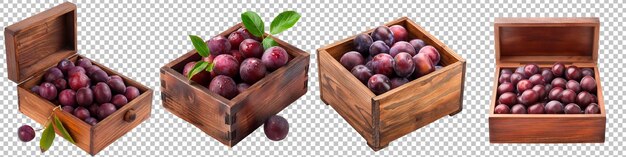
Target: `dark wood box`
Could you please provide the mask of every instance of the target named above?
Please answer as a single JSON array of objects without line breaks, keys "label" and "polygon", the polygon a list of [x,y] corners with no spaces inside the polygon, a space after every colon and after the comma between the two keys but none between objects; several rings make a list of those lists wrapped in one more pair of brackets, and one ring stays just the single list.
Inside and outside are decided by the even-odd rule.
[{"label": "dark wood box", "polygon": [[[495,143],[564,143],[605,142],[606,115],[599,72],[597,64],[598,54],[599,18],[495,18],[495,33],[496,62],[494,82],[489,113],[489,124],[490,142]],[[567,66],[574,65],[583,68],[591,68],[595,71],[594,77],[596,81],[598,102],[602,114],[493,114],[497,101],[497,87],[501,69],[509,68],[514,69],[529,63],[536,63],[542,68],[552,67],[555,62],[561,62]]]},{"label": "dark wood box", "polygon": [[[334,43],[318,49],[319,77],[322,100],[334,109],[353,127],[364,137],[370,147],[376,151],[386,147],[390,142],[416,130],[447,115],[454,115],[462,110],[465,67],[465,60],[444,44],[408,18],[404,17],[385,24],[386,26],[401,25],[407,29],[410,38],[418,38],[433,46],[440,52],[443,68],[377,96],[340,64],[339,60],[344,53],[352,50],[354,36]],[[364,32],[371,33],[373,29]]]},{"label": "dark wood box", "polygon": [[144,121],[149,118],[151,112],[152,90],[131,79],[116,72],[92,60],[93,64],[108,73],[121,76],[126,84],[137,87],[142,94],[114,113],[93,126],[90,125],[69,113],[52,109],[57,105],[30,91],[30,88],[40,83],[45,72],[50,68],[55,67],[60,60],[67,58],[72,61],[85,57],[77,54],[76,37],[76,5],[67,2],[21,21],[5,28],[5,38],[8,72],[9,79],[19,84],[17,89],[20,112],[33,119],[44,126],[51,111],[58,117],[75,141],[77,146],[93,156]]},{"label": "dark wood box", "polygon": [[[181,72],[185,64],[191,61],[199,61],[201,58],[194,49],[167,64],[160,69],[161,86],[163,106],[169,111],[174,114],[197,127],[204,132],[225,145],[232,147],[242,140],[263,124],[265,120],[281,111],[307,92],[308,73],[309,65],[309,53],[299,49],[275,37],[273,38],[290,56],[290,60],[288,64],[268,74],[262,79],[250,86],[251,87],[230,100],[208,90],[208,88],[193,81],[188,80]],[[220,36],[227,36],[231,33],[242,27],[242,24],[238,24],[219,34]]]}]

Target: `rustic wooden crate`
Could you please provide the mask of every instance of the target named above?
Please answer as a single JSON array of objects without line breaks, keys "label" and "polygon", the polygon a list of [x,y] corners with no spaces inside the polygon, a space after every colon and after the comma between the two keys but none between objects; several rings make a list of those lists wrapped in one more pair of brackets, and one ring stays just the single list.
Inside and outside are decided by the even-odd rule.
[{"label": "rustic wooden crate", "polygon": [[[275,37],[273,38],[290,56],[290,60],[288,64],[268,74],[262,79],[250,86],[251,87],[230,100],[208,90],[208,87],[199,84],[189,80],[181,73],[185,64],[191,61],[199,61],[201,58],[194,49],[167,64],[160,69],[161,86],[163,105],[167,110],[197,127],[204,132],[225,145],[232,147],[242,140],[264,123],[266,119],[276,114],[292,103],[307,92],[308,73],[309,65],[309,53],[299,49]],[[231,33],[242,27],[241,22],[218,35],[225,36]]]},{"label": "rustic wooden crate", "polygon": [[[410,38],[420,38],[430,45],[434,46],[441,53],[441,64],[445,67],[430,74],[423,76],[404,85],[377,96],[339,63],[340,56],[353,49],[353,36],[318,49],[319,74],[321,95],[322,100],[333,108],[360,134],[364,137],[370,147],[376,151],[386,147],[390,142],[439,119],[447,115],[454,115],[462,110],[463,89],[465,69],[465,60],[432,35],[406,17],[404,17],[385,24],[386,26],[401,25],[407,29]],[[373,29],[364,32],[371,33]]]},{"label": "rustic wooden crate", "polygon": [[[606,115],[599,72],[597,64],[599,31],[599,18],[495,18],[496,63],[494,85],[492,93],[489,115],[489,124],[490,142],[495,143],[570,143],[605,142]],[[550,67],[556,62],[563,62],[566,66],[575,65],[581,68],[594,68],[597,90],[598,104],[602,114],[493,114],[497,101],[497,87],[501,69],[509,68],[513,69],[528,63],[537,63],[541,68]]]},{"label": "rustic wooden crate", "polygon": [[5,34],[8,74],[9,79],[19,84],[17,87],[20,112],[33,119],[44,126],[52,112],[58,117],[75,141],[77,146],[92,155],[96,154],[113,142],[134,128],[150,116],[152,97],[152,90],[131,79],[116,72],[96,62],[92,61],[94,65],[99,67],[110,75],[119,75],[127,85],[136,86],[142,94],[108,117],[93,126],[88,124],[69,113],[52,109],[57,105],[30,91],[30,88],[39,84],[45,72],[50,68],[55,67],[60,60],[67,58],[74,62],[78,59],[86,57],[77,54],[76,43],[76,5],[67,2],[21,21],[5,28]]}]

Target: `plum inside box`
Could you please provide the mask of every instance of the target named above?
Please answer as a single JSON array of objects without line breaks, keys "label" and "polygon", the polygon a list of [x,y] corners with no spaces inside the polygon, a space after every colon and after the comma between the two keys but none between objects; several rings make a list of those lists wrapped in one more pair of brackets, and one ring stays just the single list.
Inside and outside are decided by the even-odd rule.
[{"label": "plum inside box", "polygon": [[[419,38],[423,40],[426,44],[431,45],[439,51],[441,58],[440,64],[444,67],[429,74],[420,77],[403,85],[379,95],[375,94],[349,71],[340,64],[339,60],[343,54],[353,50],[355,36],[333,43],[318,50],[319,75],[322,100],[338,112],[367,142],[372,149],[379,150],[386,147],[390,142],[414,131],[447,115],[454,115],[462,110],[462,104],[465,67],[465,60],[444,44],[408,18],[404,17],[388,23],[384,26],[400,25],[407,29],[409,39]],[[370,34],[373,29],[364,32]]]},{"label": "plum inside box", "polygon": [[[277,38],[272,38],[289,54],[289,62],[284,66],[270,73],[247,89],[230,100],[208,90],[207,86],[187,79],[181,72],[186,63],[200,60],[201,56],[194,50],[190,51],[182,56],[172,61],[161,68],[161,86],[163,105],[167,110],[193,125],[225,145],[232,147],[242,140],[264,123],[266,119],[276,114],[292,103],[307,92],[308,71],[309,63],[309,54]],[[219,34],[221,36],[227,36],[241,28],[243,24],[238,24]]]},{"label": "plum inside box", "polygon": [[[494,88],[491,99],[489,118],[490,141],[494,143],[563,143],[586,142],[605,142],[606,115],[599,72],[597,64],[598,54],[599,18],[495,18],[495,26],[496,62]],[[552,67],[555,62],[560,62],[568,66],[572,65],[582,68],[591,68],[597,85],[596,93],[600,114],[494,114],[497,98],[498,78],[502,69],[514,69],[529,63],[537,64],[542,68]]]},{"label": "plum inside box", "polygon": [[67,2],[21,21],[5,28],[5,37],[7,56],[8,75],[9,79],[19,84],[17,88],[19,100],[19,111],[43,125],[47,122],[48,116],[53,112],[58,117],[75,141],[76,145],[90,154],[94,155],[150,117],[152,97],[152,90],[131,79],[120,74],[92,60],[93,65],[99,67],[109,75],[119,75],[127,85],[136,87],[141,94],[109,116],[92,126],[68,112],[53,109],[58,103],[52,102],[34,93],[30,89],[42,82],[43,74],[50,68],[55,67],[57,63],[63,59],[68,59],[74,62],[79,59],[85,57],[77,54],[76,37],[76,5]]}]

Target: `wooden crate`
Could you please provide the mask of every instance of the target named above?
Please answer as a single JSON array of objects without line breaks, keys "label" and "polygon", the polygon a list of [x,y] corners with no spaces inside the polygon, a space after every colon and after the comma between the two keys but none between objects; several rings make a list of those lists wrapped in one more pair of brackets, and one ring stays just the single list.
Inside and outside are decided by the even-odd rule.
[{"label": "wooden crate", "polygon": [[[272,38],[291,56],[288,64],[268,74],[262,79],[252,85],[246,90],[230,100],[208,90],[208,87],[189,80],[181,73],[185,64],[191,61],[197,61],[202,58],[195,50],[191,50],[182,56],[168,63],[160,69],[161,86],[163,105],[167,110],[193,125],[225,145],[232,147],[242,140],[263,124],[265,120],[281,111],[307,92],[309,61],[309,53],[299,49],[277,38]],[[242,27],[242,24],[238,24],[219,34],[219,35],[226,36]]]},{"label": "wooden crate", "polygon": [[[360,135],[364,137],[370,147],[376,151],[386,147],[390,142],[439,119],[447,115],[454,115],[462,110],[462,104],[465,67],[465,60],[444,44],[408,18],[404,17],[385,24],[386,26],[401,25],[407,29],[410,38],[418,38],[435,47],[441,53],[441,64],[445,67],[430,74],[423,76],[404,85],[377,96],[340,64],[339,60],[343,54],[353,49],[353,36],[318,49],[319,77],[322,100],[336,110]],[[373,29],[364,32],[371,33]]]},{"label": "wooden crate", "polygon": [[[495,143],[558,143],[591,142],[605,142],[606,115],[599,72],[597,64],[599,31],[599,18],[495,18],[495,26],[496,62],[494,85],[492,93],[489,117],[489,124],[490,142]],[[541,68],[550,67],[556,62],[563,62],[566,66],[574,65],[580,68],[590,68],[594,69],[597,89],[598,104],[602,114],[493,114],[497,101],[497,87],[501,69],[513,69],[528,63],[537,63]]]},{"label": "wooden crate", "polygon": [[149,118],[151,110],[152,90],[131,79],[116,72],[96,62],[92,61],[94,65],[99,67],[110,75],[120,75],[127,85],[136,86],[142,94],[114,113],[93,126],[90,125],[69,113],[52,109],[57,105],[41,97],[36,93],[31,92],[30,88],[39,84],[45,72],[50,68],[55,67],[60,60],[67,58],[74,62],[78,59],[86,57],[77,54],[76,37],[76,5],[67,2],[21,21],[5,28],[5,34],[8,74],[9,79],[19,84],[17,88],[20,112],[33,119],[44,126],[52,111],[58,117],[75,141],[77,146],[93,156],[144,121]]}]

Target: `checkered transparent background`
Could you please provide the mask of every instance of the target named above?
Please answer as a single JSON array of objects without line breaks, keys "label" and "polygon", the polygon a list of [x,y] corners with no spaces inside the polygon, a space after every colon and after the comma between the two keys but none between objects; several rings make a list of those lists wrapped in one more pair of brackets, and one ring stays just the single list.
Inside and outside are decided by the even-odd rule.
[{"label": "checkered transparent background", "polygon": [[[119,0],[104,2],[75,1],[78,7],[78,45],[79,53],[97,61],[154,89],[153,109],[151,118],[110,145],[97,155],[106,156],[233,156],[370,156],[374,155],[387,156],[473,156],[544,155],[554,156],[589,155],[623,155],[625,130],[624,121],[624,80],[624,54],[624,4],[617,0],[609,2],[590,2],[578,0],[570,4],[555,0],[545,4],[542,0],[503,3],[495,0],[470,3],[449,0],[436,2],[403,0],[386,3],[364,2],[337,2],[326,0],[315,2],[293,2],[281,0],[271,0],[263,2],[195,1],[164,2],[153,0]],[[293,8],[302,14],[302,19],[295,27],[281,34],[280,38],[312,54],[311,58],[309,92],[279,114],[290,120],[290,133],[284,141],[272,142],[264,136],[262,129],[258,129],[233,148],[228,148],[193,126],[168,112],[161,106],[158,68],[193,48],[186,35],[195,33],[207,39],[237,23],[241,12],[251,10],[259,12],[267,24],[278,12]],[[494,58],[492,24],[494,17],[600,17],[601,24],[599,65],[602,78],[607,113],[606,142],[597,144],[489,144],[488,123],[488,107],[495,63]],[[445,43],[467,60],[467,73],[463,112],[453,117],[446,117],[392,142],[387,148],[377,152],[372,151],[361,136],[330,107],[320,101],[316,57],[317,48],[403,16],[409,17]],[[42,127],[18,111],[17,85],[6,78],[6,55],[0,55],[0,109],[0,156],[28,156],[41,154],[38,150],[39,135],[30,143],[19,142],[16,135],[17,128],[24,124]],[[36,0],[0,2],[1,27],[4,27],[63,2],[59,0],[43,2]],[[84,151],[61,139],[56,139],[52,149],[45,155],[89,155]],[[0,47],[5,48],[3,40]]]}]

